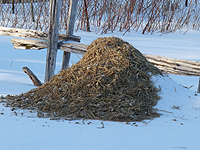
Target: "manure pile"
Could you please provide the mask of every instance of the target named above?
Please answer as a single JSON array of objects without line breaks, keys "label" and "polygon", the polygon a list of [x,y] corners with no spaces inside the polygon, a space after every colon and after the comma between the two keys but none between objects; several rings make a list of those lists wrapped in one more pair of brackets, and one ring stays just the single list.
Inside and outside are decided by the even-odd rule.
[{"label": "manure pile", "polygon": [[83,57],[79,62],[68,69],[62,71],[58,74],[52,77],[50,81],[37,88],[30,90],[29,92],[14,96],[6,96],[6,100],[7,106],[25,109],[34,109],[41,113],[37,114],[47,114],[54,119],[82,119],[80,118],[88,119],[92,119],[116,121],[121,121],[125,122],[134,121],[139,121],[159,116],[159,114],[153,111],[152,107],[155,106],[160,98],[158,94],[159,89],[155,87],[150,79],[151,75],[161,74],[161,72],[149,62],[146,59],[140,52],[128,43],[116,37],[109,37],[107,38],[100,38],[96,40],[90,45],[88,46],[87,51]]}]

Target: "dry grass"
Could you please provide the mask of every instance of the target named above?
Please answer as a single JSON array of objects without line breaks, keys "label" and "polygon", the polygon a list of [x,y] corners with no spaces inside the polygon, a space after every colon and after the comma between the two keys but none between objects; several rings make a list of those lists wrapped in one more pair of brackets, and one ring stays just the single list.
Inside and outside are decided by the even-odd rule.
[{"label": "dry grass", "polygon": [[18,96],[6,96],[8,106],[15,107],[33,109],[50,114],[52,118],[77,119],[83,118],[86,119],[93,119],[117,121],[139,121],[145,119],[149,119],[160,115],[153,111],[152,107],[156,105],[159,99],[158,92],[159,90],[153,86],[153,84],[150,80],[151,75],[161,74],[161,72],[150,63],[146,59],[140,52],[128,43],[121,40],[121,39],[114,37],[107,38],[100,38],[94,41],[88,48],[88,50],[79,62],[68,69],[63,71],[59,74],[52,77],[50,81],[45,83],[40,87]]}]

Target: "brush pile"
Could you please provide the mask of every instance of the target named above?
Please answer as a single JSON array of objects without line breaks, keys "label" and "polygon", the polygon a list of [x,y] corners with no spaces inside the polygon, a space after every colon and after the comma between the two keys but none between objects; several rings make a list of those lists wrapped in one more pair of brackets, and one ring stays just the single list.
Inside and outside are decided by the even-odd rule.
[{"label": "brush pile", "polygon": [[140,52],[128,43],[116,37],[109,37],[107,38],[100,38],[96,40],[90,45],[88,46],[87,51],[83,57],[78,63],[56,75],[52,77],[50,81],[37,88],[33,89],[26,93],[15,96],[6,96],[6,102],[8,106],[21,108],[24,109],[34,109],[41,113],[46,114],[53,118],[74,119],[93,119],[126,122],[135,121],[139,121],[159,116],[159,114],[154,111],[152,107],[155,106],[160,98],[158,95],[159,89],[155,88],[150,78],[153,75],[163,74],[159,70],[150,63],[146,59]]}]

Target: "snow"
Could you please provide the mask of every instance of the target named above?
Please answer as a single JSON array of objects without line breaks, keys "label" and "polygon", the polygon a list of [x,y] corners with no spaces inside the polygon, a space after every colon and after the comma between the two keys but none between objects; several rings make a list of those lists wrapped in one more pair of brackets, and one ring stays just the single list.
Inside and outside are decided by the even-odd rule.
[{"label": "snow", "polygon": [[[7,107],[0,103],[0,141],[1,149],[6,150],[46,150],[66,150],[79,150],[83,149],[90,150],[110,150],[133,149],[156,150],[184,149],[193,150],[198,150],[200,146],[199,140],[200,138],[200,130],[199,126],[200,122],[200,96],[196,93],[199,77],[192,77],[176,75],[169,75],[164,77],[155,75],[152,79],[157,87],[161,87],[160,95],[162,98],[155,107],[162,115],[158,118],[128,124],[124,123],[93,120],[78,120],[74,121],[52,120],[45,118],[37,118],[36,112],[30,112],[26,110],[17,110],[11,111],[11,108]],[[183,59],[200,61],[200,51],[199,53],[200,44],[199,39],[200,35],[200,31],[190,30],[186,34],[180,33],[168,34],[160,36],[159,34],[147,35],[142,35],[141,33],[133,31],[122,36],[123,33],[111,33],[104,35],[79,31],[74,34],[81,36],[81,43],[89,44],[98,37],[109,36],[117,36],[127,41],[143,53],[168,57],[179,59]],[[38,77],[42,81],[44,80],[46,55],[46,50],[14,50],[10,40],[14,37],[0,36],[0,41],[1,45],[0,50],[0,95],[17,94],[28,91],[34,87],[31,81],[26,74],[22,71],[22,67],[26,66],[30,68]],[[60,72],[62,59],[62,51],[58,51],[56,73]],[[76,63],[81,55],[72,54],[70,64]],[[183,86],[189,87],[193,85],[190,89],[184,88]]]}]

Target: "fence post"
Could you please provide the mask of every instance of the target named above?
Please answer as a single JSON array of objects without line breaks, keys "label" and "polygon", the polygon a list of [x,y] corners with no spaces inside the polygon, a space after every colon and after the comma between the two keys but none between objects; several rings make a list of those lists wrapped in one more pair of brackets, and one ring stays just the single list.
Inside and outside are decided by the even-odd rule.
[{"label": "fence post", "polygon": [[[78,1],[79,0],[70,0],[69,16],[68,17],[67,29],[66,34],[71,35],[73,35],[74,27],[75,20],[76,16]],[[69,66],[69,62],[71,53],[69,52],[63,52],[63,57],[62,66],[62,70],[67,69]]]},{"label": "fence post", "polygon": [[198,86],[197,93],[200,93],[200,76],[199,78],[199,82]]},{"label": "fence post", "polygon": [[46,60],[45,81],[44,79],[44,83],[45,82],[49,81],[52,76],[54,75],[56,63],[57,50],[58,42],[59,23],[59,19],[61,10],[61,5],[62,1],[60,0],[50,0],[50,12],[49,25],[48,40],[48,44]]}]

